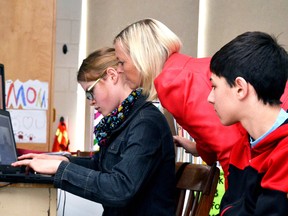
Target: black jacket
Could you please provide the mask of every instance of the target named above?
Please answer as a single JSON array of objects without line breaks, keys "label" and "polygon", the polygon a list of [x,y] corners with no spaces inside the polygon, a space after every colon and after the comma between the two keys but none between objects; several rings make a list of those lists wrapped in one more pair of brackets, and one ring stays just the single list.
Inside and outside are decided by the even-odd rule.
[{"label": "black jacket", "polygon": [[111,139],[112,143],[107,147],[101,147],[99,154],[95,155],[94,160],[80,161],[74,158],[70,159],[72,163],[62,162],[55,176],[55,186],[79,196],[102,204],[104,208],[103,215],[116,216],[122,215],[129,216],[154,216],[166,216],[175,215],[174,197],[175,183],[175,160],[173,139],[167,122],[163,114],[151,102],[146,102],[144,97],[140,97],[133,107],[132,112],[123,124],[111,134]]}]

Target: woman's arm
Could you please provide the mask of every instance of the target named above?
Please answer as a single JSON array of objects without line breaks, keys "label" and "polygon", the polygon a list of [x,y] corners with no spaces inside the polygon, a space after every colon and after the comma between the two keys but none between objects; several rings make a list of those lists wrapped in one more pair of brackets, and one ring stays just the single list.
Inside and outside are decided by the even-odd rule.
[{"label": "woman's arm", "polygon": [[186,151],[187,153],[191,153],[192,155],[197,157],[198,155],[199,157],[196,147],[196,142],[192,141],[189,139],[179,136],[173,136],[173,140],[175,145],[178,147],[183,147]]}]

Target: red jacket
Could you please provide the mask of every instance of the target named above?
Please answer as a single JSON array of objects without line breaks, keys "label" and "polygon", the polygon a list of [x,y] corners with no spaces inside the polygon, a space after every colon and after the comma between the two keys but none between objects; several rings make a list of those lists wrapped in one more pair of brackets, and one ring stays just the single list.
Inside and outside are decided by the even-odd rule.
[{"label": "red jacket", "polygon": [[[160,100],[163,107],[167,109],[172,114],[176,120],[195,140],[197,144],[196,146],[198,153],[207,164],[210,164],[218,160],[220,163],[223,169],[225,177],[227,177],[230,151],[233,145],[241,140],[244,135],[246,134],[240,123],[229,126],[223,126],[214,110],[213,105],[208,103],[207,98],[211,90],[210,78],[211,74],[209,67],[211,58],[194,58],[178,53],[176,53],[171,55],[166,62],[160,75],[155,79],[154,83]],[[283,102],[283,108],[287,110],[288,106],[288,83],[286,86],[285,92],[281,99]]]},{"label": "red jacket", "polygon": [[223,126],[214,110],[213,105],[208,103],[207,99],[211,89],[211,84],[210,79],[211,73],[209,69],[210,62],[210,58],[193,58],[179,53],[175,53],[167,60],[162,71],[159,76],[155,79],[154,83],[160,100],[163,107],[167,109],[172,114],[176,120],[195,140],[197,144],[196,146],[198,153],[205,162],[209,164],[219,161],[224,171],[225,176],[227,176],[230,150],[232,146],[240,140],[244,134],[241,125],[237,124],[230,126]]},{"label": "red jacket", "polygon": [[283,215],[287,216],[288,208],[288,201],[287,197],[288,189],[288,167],[286,163],[288,162],[288,122],[286,119],[286,122],[268,135],[263,140],[259,141],[255,147],[251,148],[248,135],[240,143],[235,145],[231,151],[229,174],[229,186],[222,199],[220,208],[221,216],[240,215],[262,215],[269,216],[276,215],[278,216]]}]

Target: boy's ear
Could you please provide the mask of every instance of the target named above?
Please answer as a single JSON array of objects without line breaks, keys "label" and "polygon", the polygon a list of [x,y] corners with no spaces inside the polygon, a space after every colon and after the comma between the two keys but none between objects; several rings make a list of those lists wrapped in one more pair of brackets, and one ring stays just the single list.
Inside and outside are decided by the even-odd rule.
[{"label": "boy's ear", "polygon": [[236,93],[239,99],[245,98],[247,95],[249,91],[248,85],[249,85],[247,81],[242,77],[237,77],[235,80]]}]

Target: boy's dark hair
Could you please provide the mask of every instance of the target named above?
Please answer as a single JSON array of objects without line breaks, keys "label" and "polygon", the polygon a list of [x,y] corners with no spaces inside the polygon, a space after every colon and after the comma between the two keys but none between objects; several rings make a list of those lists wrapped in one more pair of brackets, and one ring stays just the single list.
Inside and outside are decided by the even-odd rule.
[{"label": "boy's dark hair", "polygon": [[287,79],[288,71],[288,55],[284,48],[280,46],[275,38],[266,33],[254,31],[256,32],[247,32],[238,36],[220,49],[212,58],[210,65],[210,69],[216,76],[225,78],[227,82],[231,87],[235,85],[235,81],[236,77],[242,77],[253,86],[258,96],[259,100],[262,100],[266,104],[280,104],[280,98],[284,91]]}]

